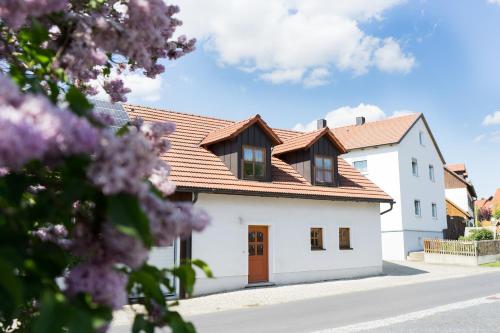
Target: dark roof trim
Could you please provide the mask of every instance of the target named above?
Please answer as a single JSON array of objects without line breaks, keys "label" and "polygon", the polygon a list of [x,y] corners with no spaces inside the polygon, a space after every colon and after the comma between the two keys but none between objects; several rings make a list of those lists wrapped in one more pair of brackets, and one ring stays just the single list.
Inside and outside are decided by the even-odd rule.
[{"label": "dark roof trim", "polygon": [[352,202],[366,202],[387,203],[396,202],[391,199],[361,198],[353,197],[345,197],[314,195],[303,194],[283,193],[276,193],[256,191],[229,190],[223,189],[218,189],[202,188],[194,187],[178,186],[176,191],[183,192],[196,192],[200,193],[223,194],[233,195],[254,196],[264,197],[287,198],[303,199],[320,200],[341,201]]},{"label": "dark roof trim", "polygon": [[415,125],[418,121],[420,119],[422,119],[427,130],[436,149],[441,160],[444,166],[446,164],[445,161],[444,157],[438,145],[425,117],[421,112],[420,115],[417,117],[413,123],[403,135],[397,143],[399,144],[406,136]]},{"label": "dark roof trim", "polygon": [[[203,139],[200,145],[206,147],[214,144],[220,142],[235,138],[236,137],[251,126],[257,123],[276,146],[283,143],[276,133],[273,130],[262,118],[258,113],[256,115],[242,122],[247,121],[247,123],[238,128],[233,132],[227,135],[218,138],[214,140],[207,140],[207,138]],[[236,122],[227,126],[214,130],[214,132],[223,130],[228,127],[234,126],[240,122]],[[211,133],[207,134],[210,135]]]},{"label": "dark roof trim", "polygon": [[466,185],[468,190],[470,193],[472,197],[477,198],[477,194],[474,187],[471,183],[460,176],[453,171],[448,168],[449,167],[444,166],[445,171],[447,172],[465,185]]},{"label": "dark roof trim", "polygon": [[456,204],[452,201],[448,199],[446,199],[444,200],[460,212],[466,216],[470,218],[471,218],[471,215],[467,212],[466,212],[462,209]]},{"label": "dark roof trim", "polygon": [[[324,128],[317,132],[319,133],[305,146],[296,146],[289,149],[286,149],[282,151],[276,152],[273,151],[273,156],[277,156],[295,151],[304,149],[308,149],[316,143],[320,139],[326,135],[330,141],[336,148],[339,152],[339,154],[344,154],[348,152],[341,142],[328,127]],[[302,135],[306,136],[312,134],[309,132],[307,132]],[[287,142],[284,142],[283,145],[287,145]],[[293,139],[297,141],[297,137]],[[275,147],[278,148],[279,146]]]}]

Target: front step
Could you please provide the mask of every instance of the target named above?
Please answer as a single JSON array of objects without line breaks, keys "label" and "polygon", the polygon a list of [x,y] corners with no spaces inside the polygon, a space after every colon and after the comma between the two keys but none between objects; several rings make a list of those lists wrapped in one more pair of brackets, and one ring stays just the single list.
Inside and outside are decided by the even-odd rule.
[{"label": "front step", "polygon": [[423,262],[424,260],[424,251],[419,251],[417,252],[410,252],[408,256],[407,257],[407,261],[419,262]]}]

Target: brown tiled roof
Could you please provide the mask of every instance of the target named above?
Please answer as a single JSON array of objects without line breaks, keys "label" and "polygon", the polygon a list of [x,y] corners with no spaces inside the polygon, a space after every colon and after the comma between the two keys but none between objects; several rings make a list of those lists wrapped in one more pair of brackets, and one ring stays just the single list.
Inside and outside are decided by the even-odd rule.
[{"label": "brown tiled roof", "polygon": [[441,159],[444,164],[444,159],[425,118],[422,113],[413,113],[413,114],[390,118],[366,123],[362,125],[356,125],[334,128],[331,129],[334,134],[342,143],[348,151],[356,149],[379,146],[400,143],[401,141],[419,119],[422,119],[428,131]]},{"label": "brown tiled roof", "polygon": [[227,140],[233,138],[237,136],[246,129],[256,123],[260,125],[260,126],[268,136],[272,140],[274,144],[281,144],[282,142],[279,138],[261,117],[259,114],[257,114],[245,120],[238,122],[232,123],[224,127],[220,128],[208,133],[207,135],[199,145],[206,147],[210,145],[218,142]]},{"label": "brown tiled roof", "polygon": [[[338,200],[389,202],[393,200],[384,192],[341,158],[339,160],[340,187],[333,187],[313,186],[300,174],[292,167],[277,157],[272,157],[272,182],[241,180],[231,173],[224,163],[215,154],[199,145],[209,134],[236,123],[231,121],[132,105],[124,105],[125,110],[132,116],[140,116],[146,121],[171,121],[176,123],[176,131],[170,136],[172,147],[163,157],[172,167],[171,178],[176,184],[179,190],[218,193],[304,198]],[[285,141],[302,133],[292,131],[280,130],[274,130],[280,140]]]},{"label": "brown tiled roof", "polygon": [[273,148],[273,155],[277,156],[284,153],[302,149],[306,149],[313,145],[317,140],[326,135],[332,142],[336,147],[340,154],[346,153],[347,151],[338,139],[333,134],[328,127],[327,127],[314,131],[296,135],[284,141],[284,143]]},{"label": "brown tiled roof", "polygon": [[461,163],[459,164],[447,164],[446,167],[450,170],[454,172],[466,172],[466,169],[465,164]]}]

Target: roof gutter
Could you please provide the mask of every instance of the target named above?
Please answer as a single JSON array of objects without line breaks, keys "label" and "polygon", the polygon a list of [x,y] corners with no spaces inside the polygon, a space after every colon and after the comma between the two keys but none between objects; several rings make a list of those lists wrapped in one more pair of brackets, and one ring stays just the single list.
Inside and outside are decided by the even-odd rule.
[{"label": "roof gutter", "polygon": [[390,203],[394,201],[391,199],[366,198],[358,197],[360,198],[352,197],[337,197],[331,196],[309,195],[291,194],[283,193],[274,193],[254,191],[231,190],[223,189],[214,189],[202,188],[196,187],[196,188],[184,186],[178,186],[176,191],[183,192],[191,192],[196,193],[196,197],[200,193],[222,194],[231,195],[255,196],[262,197],[290,198],[295,199],[327,200],[334,201],[374,202],[381,203]]},{"label": "roof gutter", "polygon": [[380,213],[381,216],[393,210],[393,208],[395,203],[396,202],[392,201],[388,203],[390,204],[390,205],[389,209],[386,210]]}]

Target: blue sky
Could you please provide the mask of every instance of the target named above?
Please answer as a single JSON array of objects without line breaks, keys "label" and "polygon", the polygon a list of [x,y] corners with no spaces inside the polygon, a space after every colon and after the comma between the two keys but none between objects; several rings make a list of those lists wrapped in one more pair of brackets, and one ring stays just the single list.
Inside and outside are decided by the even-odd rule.
[{"label": "blue sky", "polygon": [[[199,38],[198,48],[195,52],[167,65],[166,73],[155,81],[129,81],[136,92],[129,98],[130,102],[204,115],[237,120],[259,113],[272,127],[289,128],[325,117],[341,124],[346,116],[367,113],[368,119],[379,119],[399,111],[424,112],[448,164],[464,162],[480,196],[490,196],[500,184],[500,114],[494,115],[500,108],[500,5],[483,0],[469,1],[444,1],[355,0],[349,5],[327,6],[328,1],[317,1],[318,5],[311,9],[299,0],[278,0],[277,4],[289,6],[287,15],[280,6],[269,8],[269,2],[237,0],[228,7],[224,1],[208,0],[201,6],[189,0],[180,0],[181,12],[178,17],[184,20],[184,32]],[[490,114],[488,125],[482,124]]]}]

